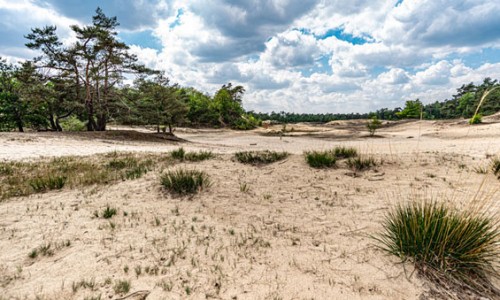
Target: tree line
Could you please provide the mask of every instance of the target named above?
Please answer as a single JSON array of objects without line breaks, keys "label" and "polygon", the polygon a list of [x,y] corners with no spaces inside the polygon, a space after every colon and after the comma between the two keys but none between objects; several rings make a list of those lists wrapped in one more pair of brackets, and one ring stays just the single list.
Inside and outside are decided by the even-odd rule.
[{"label": "tree line", "polygon": [[[406,101],[404,108],[398,107],[393,109],[385,108],[380,109],[373,112],[363,113],[337,113],[315,114],[281,112],[261,113],[251,112],[256,118],[264,120],[272,120],[284,123],[309,122],[324,123],[339,120],[362,119],[372,119],[373,117],[384,120],[393,120],[417,118],[421,118],[429,120],[438,119],[471,118],[473,117],[477,108],[479,108],[478,114],[485,116],[493,114],[500,111],[500,86],[499,81],[486,77],[481,84],[476,85],[472,82],[464,85],[457,89],[457,93],[452,96],[452,98],[424,105],[419,99]],[[480,106],[479,105],[481,99],[486,91],[492,91]]]},{"label": "tree line", "polygon": [[[64,45],[56,32],[57,28],[53,26],[32,29],[26,36],[28,48],[40,52],[39,56],[18,65],[9,64],[0,58],[0,131],[18,130],[22,132],[26,129],[62,131],[63,127],[72,130],[105,131],[109,122],[128,124],[155,124],[158,128],[169,128],[170,133],[175,125],[229,127],[239,129],[250,129],[258,125],[258,121],[251,115],[246,114],[242,106],[242,99],[245,89],[241,86],[234,86],[230,83],[222,86],[213,97],[200,92],[193,88],[183,88],[170,82],[162,72],[150,69],[139,63],[137,57],[129,52],[129,47],[118,39],[116,29],[119,25],[116,17],[109,17],[98,7],[90,25],[83,26],[73,25],[71,29],[76,37],[76,41],[69,45]],[[133,85],[123,85],[125,79],[133,81]]]},{"label": "tree line", "polygon": [[[226,127],[243,130],[255,128],[263,120],[272,120],[285,123],[304,122],[318,122],[323,123],[336,120],[377,118],[387,120],[394,120],[406,118],[445,119],[461,117],[469,118],[473,116],[485,91],[492,91],[480,108],[479,114],[488,115],[500,111],[500,89],[492,90],[500,86],[497,81],[486,77],[481,85],[471,83],[461,86],[451,99],[424,105],[419,99],[407,101],[404,108],[384,108],[368,113],[345,113],[312,114],[279,112],[263,113],[247,112],[243,109],[242,100],[245,90],[241,85],[234,86],[230,83],[225,84],[212,96],[190,87],[184,87],[171,83],[164,73],[146,67],[138,62],[137,57],[129,52],[129,47],[118,39],[116,29],[119,25],[116,17],[109,17],[98,7],[90,25],[82,26],[76,25],[70,26],[76,38],[72,44],[64,45],[57,34],[55,25],[32,29],[26,36],[28,49],[36,50],[40,55],[17,65],[9,64],[0,58],[0,131],[24,131],[26,127],[35,130],[49,130],[53,131],[72,130],[105,131],[110,122],[129,125],[155,125],[158,131],[173,131],[174,126],[213,127]],[[125,81],[134,83],[125,86]]]}]

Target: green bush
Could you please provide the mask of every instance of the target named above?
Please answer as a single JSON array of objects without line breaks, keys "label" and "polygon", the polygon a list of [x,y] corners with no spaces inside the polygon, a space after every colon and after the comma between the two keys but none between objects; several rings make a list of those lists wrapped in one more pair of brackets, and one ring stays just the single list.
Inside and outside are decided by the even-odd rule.
[{"label": "green bush", "polygon": [[75,116],[71,116],[69,117],[61,120],[60,123],[61,126],[64,131],[84,131],[87,129],[85,123],[81,121]]},{"label": "green bush", "polygon": [[161,183],[164,188],[171,193],[181,195],[194,194],[208,187],[210,184],[209,175],[202,171],[192,170],[179,169],[174,171],[169,171],[161,176]]},{"label": "green bush", "polygon": [[[452,209],[444,204],[439,204],[435,202],[414,202],[407,204],[399,204],[387,214],[383,223],[383,233],[375,237],[381,244],[381,248],[389,253],[400,257],[403,261],[410,260],[414,263],[417,270],[423,275],[440,283],[449,279],[463,287],[468,287],[480,294],[488,293],[492,291],[488,276],[500,277],[497,269],[500,256],[499,250],[500,238],[499,223],[483,214],[466,211],[460,212]],[[496,298],[500,295],[496,289]]]},{"label": "green bush", "polygon": [[336,166],[336,157],[334,151],[311,151],[305,153],[305,157],[306,161],[310,167],[317,168],[331,168]]},{"label": "green bush", "polygon": [[261,165],[268,164],[285,159],[290,155],[286,152],[279,152],[266,150],[264,151],[249,151],[239,152],[235,153],[235,159],[241,163],[255,165]]},{"label": "green bush", "polygon": [[368,122],[367,125],[366,125],[369,132],[370,136],[374,136],[375,133],[378,128],[380,128],[380,127],[382,123],[375,115],[374,117],[372,117],[371,121]]},{"label": "green bush", "polygon": [[476,114],[469,120],[469,124],[471,125],[478,124],[482,123],[482,115],[480,114]]}]

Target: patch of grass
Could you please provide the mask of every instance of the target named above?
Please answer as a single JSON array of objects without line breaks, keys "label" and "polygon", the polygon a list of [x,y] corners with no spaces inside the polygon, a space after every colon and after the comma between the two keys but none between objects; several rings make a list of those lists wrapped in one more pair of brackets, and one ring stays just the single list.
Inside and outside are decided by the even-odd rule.
[{"label": "patch of grass", "polygon": [[67,180],[67,177],[63,176],[59,176],[45,175],[46,176],[41,176],[34,178],[29,181],[29,184],[34,191],[38,193],[45,192],[50,190],[61,189],[63,188]]},{"label": "patch of grass", "polygon": [[315,168],[331,168],[336,166],[336,161],[337,159],[334,152],[330,151],[308,151],[310,152],[305,152],[305,159],[309,166]]},{"label": "patch of grass", "polygon": [[126,280],[120,280],[116,281],[114,286],[113,289],[116,294],[125,294],[129,292],[131,287],[130,281]]},{"label": "patch of grass", "polygon": [[249,151],[239,152],[235,153],[234,157],[241,163],[255,165],[263,165],[273,163],[284,159],[288,157],[290,153],[284,152],[279,152],[266,150],[264,151]]},{"label": "patch of grass", "polygon": [[117,210],[115,208],[111,208],[109,205],[103,210],[102,215],[102,217],[106,219],[110,219],[111,218],[115,215],[117,214]]},{"label": "patch of grass", "polygon": [[186,153],[185,151],[182,147],[176,150],[171,151],[171,153],[170,154],[173,159],[184,160],[184,158]]},{"label": "patch of grass", "polygon": [[466,211],[462,212],[455,210],[444,204],[428,201],[418,202],[414,201],[408,204],[399,204],[387,214],[383,223],[383,233],[375,237],[380,243],[382,249],[405,260],[411,260],[419,272],[430,280],[440,284],[464,287],[481,295],[494,293],[495,298],[500,296],[499,291],[493,288],[488,278],[492,277],[500,278],[497,268],[500,256],[499,246],[500,240],[500,230],[498,222],[484,214]]},{"label": "patch of grass", "polygon": [[479,174],[486,174],[488,173],[488,169],[486,167],[482,166],[478,166],[473,168],[474,172],[478,173]]},{"label": "patch of grass", "polygon": [[493,158],[491,162],[491,169],[494,175],[496,175],[500,180],[500,158],[496,157],[498,158]]},{"label": "patch of grass", "polygon": [[211,159],[215,157],[215,155],[210,151],[201,151],[197,152],[189,152],[184,155],[184,159],[188,161],[201,161]]},{"label": "patch of grass", "polygon": [[168,191],[175,194],[181,195],[194,194],[208,187],[210,184],[209,176],[205,172],[196,170],[192,170],[178,169],[179,170],[169,171],[161,176],[161,183],[164,188]]},{"label": "patch of grass", "polygon": [[358,156],[360,157],[350,158],[346,161],[346,165],[351,169],[358,171],[366,170],[372,167],[374,167],[378,165],[378,164],[374,157],[370,156]]},{"label": "patch of grass", "polygon": [[121,170],[127,168],[132,168],[137,166],[138,165],[138,161],[137,159],[133,157],[127,156],[128,157],[120,158],[114,158],[108,162],[106,166],[108,169],[117,170]]},{"label": "patch of grass", "polygon": [[349,158],[356,157],[358,154],[357,149],[352,147],[338,146],[333,149],[333,150],[335,157],[339,159],[345,158]]}]

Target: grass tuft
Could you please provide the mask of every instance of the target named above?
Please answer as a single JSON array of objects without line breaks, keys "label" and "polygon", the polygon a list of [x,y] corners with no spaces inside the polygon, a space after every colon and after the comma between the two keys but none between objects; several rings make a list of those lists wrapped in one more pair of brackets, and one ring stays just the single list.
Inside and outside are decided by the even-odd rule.
[{"label": "grass tuft", "polygon": [[305,157],[306,161],[310,167],[317,168],[331,168],[336,166],[336,160],[337,160],[334,152],[332,151],[308,151],[310,152],[305,152]]},{"label": "grass tuft", "polygon": [[184,149],[182,147],[176,150],[173,150],[170,154],[173,159],[184,160],[185,154],[186,153]]},{"label": "grass tuft", "polygon": [[[449,288],[450,284],[455,287],[465,288],[479,294],[499,293],[491,284],[488,278],[493,277],[500,278],[497,270],[500,254],[499,250],[500,234],[499,224],[484,214],[457,211],[443,204],[428,201],[420,202],[415,201],[408,204],[401,204],[397,206],[388,213],[383,224],[383,233],[375,237],[381,244],[381,248],[391,254],[398,256],[404,261],[409,259],[413,262],[420,273],[432,281],[442,284]],[[500,294],[495,294],[498,298]]]},{"label": "grass tuft", "polygon": [[378,165],[378,164],[374,157],[370,156],[360,156],[358,157],[350,158],[346,161],[346,165],[351,169],[358,171],[360,171],[365,170]]},{"label": "grass tuft", "polygon": [[62,189],[66,183],[67,177],[63,176],[59,176],[45,175],[47,176],[42,176],[34,178],[29,181],[29,183],[33,190],[38,193],[44,192],[49,190]]},{"label": "grass tuft", "polygon": [[113,216],[117,214],[117,212],[116,208],[111,208],[108,204],[104,210],[103,209],[102,216],[103,218],[108,219],[112,218]]},{"label": "grass tuft", "polygon": [[263,165],[273,163],[284,159],[288,157],[290,153],[284,152],[279,152],[266,150],[264,151],[249,151],[239,152],[235,153],[235,159],[241,163],[255,165]]},{"label": "grass tuft", "polygon": [[357,149],[352,147],[338,146],[333,149],[333,150],[335,157],[339,159],[356,157],[358,154]]},{"label": "grass tuft", "polygon": [[491,162],[491,169],[494,175],[496,175],[500,180],[500,158],[496,157],[497,158],[493,158]]},{"label": "grass tuft", "polygon": [[175,194],[181,195],[194,194],[206,188],[210,185],[209,175],[202,171],[192,170],[179,169],[174,171],[169,171],[161,176],[161,183],[164,188],[168,191]]}]

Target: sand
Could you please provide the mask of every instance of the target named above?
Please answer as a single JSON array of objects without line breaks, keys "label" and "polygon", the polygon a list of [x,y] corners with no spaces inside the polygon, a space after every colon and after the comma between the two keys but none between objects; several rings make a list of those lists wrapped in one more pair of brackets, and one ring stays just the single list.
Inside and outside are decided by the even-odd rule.
[{"label": "sand", "polygon": [[[419,121],[392,123],[379,130],[376,137],[367,137],[363,122],[341,122],[320,126],[304,124],[288,125],[284,136],[279,135],[280,126],[249,131],[178,129],[175,134],[187,142],[95,138],[78,134],[44,133],[0,133],[0,160],[32,160],[71,155],[86,156],[114,151],[148,152],[161,154],[182,146],[188,150],[209,150],[218,154],[218,158],[198,163],[178,163],[170,168],[184,167],[206,171],[212,179],[211,188],[189,199],[176,197],[164,193],[159,184],[160,170],[151,171],[142,178],[109,185],[70,189],[10,199],[0,203],[0,299],[100,299],[155,299],[430,299],[432,286],[414,274],[411,264],[404,264],[380,250],[372,236],[380,232],[382,219],[390,207],[412,194],[465,206],[481,186],[481,196],[497,199],[500,182],[491,174],[477,174],[473,168],[488,165],[490,155],[500,155],[500,124],[499,120],[485,118],[486,124],[471,127],[460,121]],[[329,170],[316,170],[307,166],[302,155],[303,151],[327,149],[337,145],[355,146],[363,153],[373,155],[384,163],[373,170],[355,174],[343,166]],[[290,151],[291,156],[284,161],[261,167],[243,165],[232,160],[232,153],[242,150],[266,150]],[[108,205],[118,209],[118,214],[110,220],[94,217],[95,210],[100,211]],[[51,243],[53,256],[27,257],[33,249]],[[113,289],[120,279],[131,284],[129,293],[120,294]]]}]

